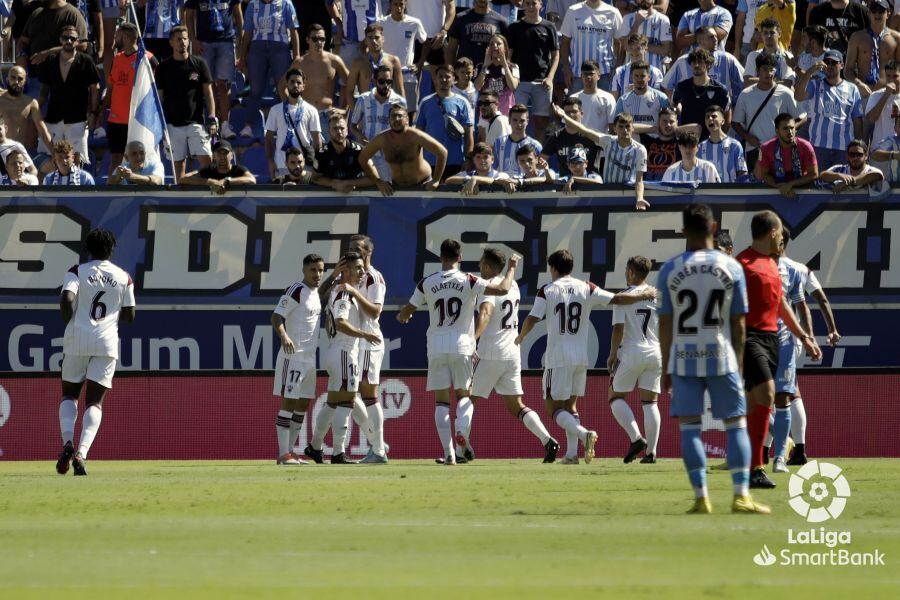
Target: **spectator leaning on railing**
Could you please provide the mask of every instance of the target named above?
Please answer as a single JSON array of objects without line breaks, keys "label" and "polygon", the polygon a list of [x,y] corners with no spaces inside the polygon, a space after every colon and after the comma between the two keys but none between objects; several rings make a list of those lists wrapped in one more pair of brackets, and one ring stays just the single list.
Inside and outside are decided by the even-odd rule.
[{"label": "spectator leaning on railing", "polygon": [[756,165],[755,175],[757,179],[776,189],[785,197],[792,198],[796,196],[795,188],[806,186],[815,181],[819,172],[814,148],[807,140],[797,137],[796,121],[790,113],[781,113],[774,120],[776,137],[763,143],[760,149],[760,158]]},{"label": "spectator leaning on railing", "polygon": [[847,150],[847,163],[833,166],[818,175],[819,181],[832,184],[835,193],[847,190],[859,190],[871,185],[879,183],[885,179],[881,170],[868,164],[868,146],[863,140],[855,139],[849,143]]},{"label": "spectator leaning on railing", "polygon": [[682,158],[681,160],[668,167],[663,175],[662,182],[667,183],[692,183],[696,184],[711,183],[720,183],[720,178],[714,163],[698,158],[699,138],[695,132],[681,132],[676,135],[676,139]]},{"label": "spectator leaning on railing", "polygon": [[108,180],[109,185],[162,185],[164,178],[164,170],[162,165],[158,160],[148,163],[146,149],[143,143],[139,141],[132,141],[127,144],[125,155],[126,161],[117,167]]},{"label": "spectator leaning on railing", "polygon": [[39,185],[36,176],[26,170],[29,159],[27,158],[27,154],[17,149],[13,149],[6,155],[5,166],[6,174],[0,178],[0,185],[7,186],[28,186]]},{"label": "spectator leaning on railing", "polygon": [[220,140],[213,147],[213,164],[197,171],[188,174],[178,183],[190,186],[208,186],[213,193],[224,194],[231,185],[252,185],[256,183],[256,178],[246,167],[233,164],[234,154],[230,143],[224,140]]},{"label": "spectator leaning on railing", "polygon": [[[334,109],[331,113],[329,120],[329,142],[316,154],[316,167],[312,181],[317,185],[330,188],[339,193],[345,194],[359,188],[370,187],[374,185],[373,181],[365,174],[359,162],[359,156],[362,150],[361,146],[348,138],[348,129],[346,113]],[[389,180],[391,174],[390,169],[385,162],[386,175]]]},{"label": "spectator leaning on railing", "polygon": [[516,185],[507,173],[496,170],[493,166],[494,160],[492,147],[483,141],[475,144],[470,157],[474,169],[446,178],[444,185],[461,185],[461,194],[465,196],[478,195],[480,186],[498,186],[508,193],[516,191]]},{"label": "spectator leaning on railing", "polygon": [[276,184],[287,185],[306,185],[311,183],[314,175],[313,171],[306,166],[304,155],[301,149],[293,146],[284,151],[286,168],[283,174],[273,179],[272,182]]},{"label": "spectator leaning on railing", "polygon": [[53,145],[53,159],[56,169],[45,176],[42,185],[63,186],[92,186],[96,184],[90,173],[80,168],[75,162],[73,145],[69,142],[64,140]]},{"label": "spectator leaning on railing", "polygon": [[894,133],[882,139],[874,146],[874,150],[872,154],[872,159],[884,165],[884,172],[889,182],[896,184],[900,183],[900,115],[894,121]]},{"label": "spectator leaning on railing", "polygon": [[[26,172],[37,175],[37,170],[34,165],[31,158],[23,145],[17,141],[7,137],[7,127],[4,116],[0,115],[0,168],[5,169],[5,163],[11,152],[18,151],[22,154],[26,162]],[[5,174],[5,170],[2,172]]]},{"label": "spectator leaning on railing", "polygon": [[44,121],[37,101],[25,93],[26,73],[22,67],[16,66],[9,69],[7,76],[7,90],[0,90],[0,115],[5,119],[10,137],[21,143],[30,151],[35,151],[38,135],[48,146],[52,145],[51,138]]}]

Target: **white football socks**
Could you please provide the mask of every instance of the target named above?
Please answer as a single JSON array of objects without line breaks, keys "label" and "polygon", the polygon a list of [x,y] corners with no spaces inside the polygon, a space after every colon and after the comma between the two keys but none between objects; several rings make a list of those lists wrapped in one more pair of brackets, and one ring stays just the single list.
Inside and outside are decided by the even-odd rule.
[{"label": "white football socks", "polygon": [[805,444],[805,438],[807,423],[807,417],[802,398],[798,397],[793,399],[790,406],[791,410],[791,436],[796,444]]},{"label": "white football socks", "polygon": [[656,454],[661,424],[661,416],[659,411],[657,402],[648,402],[642,404],[645,432],[647,443],[647,448],[644,454]]},{"label": "white football socks", "polygon": [[278,412],[275,423],[279,452],[278,456],[280,457],[290,452],[291,440],[290,429],[293,412],[282,409]]},{"label": "white football socks", "polygon": [[63,444],[74,441],[74,429],[77,418],[78,410],[76,401],[70,397],[64,397],[61,401],[59,407],[59,414],[60,430]]},{"label": "white football socks", "polygon": [[369,399],[375,402],[366,406],[368,421],[371,433],[370,443],[374,454],[381,456],[385,456],[384,437],[384,416],[382,404],[378,399]]},{"label": "white football socks", "polygon": [[96,405],[91,405],[86,408],[83,417],[83,422],[78,451],[82,458],[86,459],[91,446],[99,429],[102,418],[102,411],[100,407]]},{"label": "white football socks", "polygon": [[352,411],[352,407],[344,406],[337,406],[332,419],[333,455],[343,453],[345,448],[348,435],[350,415]]},{"label": "white football socks", "polygon": [[444,404],[435,404],[434,420],[436,428],[440,438],[445,457],[455,457],[454,446],[452,436],[449,410],[449,406]]},{"label": "white football socks", "polygon": [[289,435],[288,451],[292,453],[297,442],[298,436],[304,425],[305,417],[306,413],[294,411],[291,418]]},{"label": "white football socks", "polygon": [[334,407],[330,406],[326,403],[321,406],[316,416],[314,427],[313,436],[310,444],[314,450],[322,450],[325,437],[331,425],[335,411]]},{"label": "white football socks", "polygon": [[579,441],[584,441],[587,430],[581,426],[577,416],[565,410],[558,410],[555,416],[555,420],[558,425],[566,431],[567,437],[567,442],[566,457],[577,458]]},{"label": "white football socks", "polygon": [[465,438],[467,445],[469,442],[470,434],[474,410],[474,405],[469,397],[458,398],[456,409],[455,430],[457,435],[461,435]]},{"label": "white football socks", "polygon": [[641,437],[635,418],[631,409],[623,398],[616,398],[610,404],[611,411],[616,420],[629,437],[631,442],[634,442]]},{"label": "white football socks", "polygon": [[368,414],[366,405],[358,393],[354,398],[352,413],[352,417],[354,422],[358,427],[361,433],[361,436],[365,436],[371,446],[372,445],[371,430],[371,426],[368,420]]},{"label": "white football socks", "polygon": [[525,409],[524,414],[521,414],[520,418],[525,427],[537,437],[538,437],[542,445],[546,444],[551,438],[551,437],[538,415],[534,410],[529,409]]}]

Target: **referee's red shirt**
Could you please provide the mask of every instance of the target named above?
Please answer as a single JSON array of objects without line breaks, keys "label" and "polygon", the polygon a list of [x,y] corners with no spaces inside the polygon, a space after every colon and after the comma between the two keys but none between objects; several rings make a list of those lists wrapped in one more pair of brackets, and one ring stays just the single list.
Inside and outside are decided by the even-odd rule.
[{"label": "referee's red shirt", "polygon": [[758,252],[750,246],[736,256],[745,273],[749,310],[745,318],[747,328],[770,332],[777,332],[778,328],[777,324],[782,295],[782,283],[779,275],[776,261],[769,256]]}]

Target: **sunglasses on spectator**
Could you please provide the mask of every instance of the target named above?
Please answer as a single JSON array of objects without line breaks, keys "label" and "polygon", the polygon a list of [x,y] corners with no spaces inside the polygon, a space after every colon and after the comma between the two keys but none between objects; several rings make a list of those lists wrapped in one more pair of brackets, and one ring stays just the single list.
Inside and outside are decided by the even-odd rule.
[{"label": "sunglasses on spectator", "polygon": [[391,84],[393,83],[393,79],[378,79],[377,82],[379,84]]},{"label": "sunglasses on spectator", "polygon": [[325,42],[327,38],[323,37],[311,37],[313,38],[309,38],[314,42]]},{"label": "sunglasses on spectator", "polygon": [[853,157],[861,157],[865,156],[865,153],[861,152],[848,152],[848,156]]},{"label": "sunglasses on spectator", "polygon": [[838,61],[831,59],[827,59],[823,62],[827,65],[832,66],[840,64],[840,61]]},{"label": "sunglasses on spectator", "polygon": [[62,36],[59,38],[63,41],[76,41],[79,39],[75,36]]},{"label": "sunglasses on spectator", "polygon": [[489,106],[496,103],[495,101],[487,100],[483,100],[485,101],[480,101],[478,102],[478,106]]}]

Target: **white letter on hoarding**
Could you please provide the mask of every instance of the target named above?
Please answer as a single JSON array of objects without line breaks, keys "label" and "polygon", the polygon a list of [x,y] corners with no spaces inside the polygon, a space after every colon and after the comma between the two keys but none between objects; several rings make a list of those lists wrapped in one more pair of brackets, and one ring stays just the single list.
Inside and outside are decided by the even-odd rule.
[{"label": "white letter on hoarding", "polygon": [[[614,271],[607,273],[604,285],[607,289],[618,289],[627,287],[625,276],[625,265],[630,257],[638,255],[663,263],[672,257],[684,251],[685,243],[683,239],[667,236],[654,241],[653,236],[654,232],[680,232],[682,228],[681,212],[645,213],[641,214],[618,212],[608,214],[609,232],[615,232],[615,254]],[[657,276],[652,273],[648,281],[655,282]]]},{"label": "white letter on hoarding", "polygon": [[[439,258],[441,242],[449,238],[461,240],[463,234],[480,233],[486,234],[486,241],[482,243],[462,243],[461,251],[465,261],[479,261],[484,247],[494,247],[502,251],[509,257],[515,250],[503,243],[507,241],[520,243],[524,240],[525,226],[512,218],[501,214],[448,214],[426,225],[425,230],[425,249],[433,255]],[[439,261],[423,265],[423,276],[441,270],[441,265]],[[521,277],[523,265],[521,261],[517,269],[517,278]]]},{"label": "white letter on hoarding", "polygon": [[297,280],[301,275],[303,256],[312,253],[316,253],[322,256],[327,263],[337,263],[340,257],[340,239],[333,237],[311,241],[311,234],[317,233],[335,236],[357,234],[360,230],[360,216],[359,212],[315,213],[266,213],[264,220],[264,230],[270,234],[271,238],[269,269],[260,274],[260,290],[283,289]]},{"label": "white letter on hoarding", "polygon": [[[589,274],[582,270],[585,263],[586,253],[590,254],[590,248],[584,248],[584,241],[585,233],[593,229],[593,212],[574,213],[551,213],[542,215],[541,222],[541,232],[546,234],[546,252],[547,256],[560,249],[568,249],[574,256],[574,266],[571,276],[580,279],[589,279]],[[541,273],[538,280],[538,286],[546,285],[551,281],[548,266],[540,265]]]},{"label": "white letter on hoarding", "polygon": [[237,325],[224,325],[223,330],[223,368],[227,370],[234,369],[234,354],[237,353],[239,363],[237,369],[243,370],[254,369],[261,351],[262,355],[262,369],[272,369],[274,364],[272,352],[273,338],[273,328],[268,325],[256,325],[248,352],[241,328]]},{"label": "white letter on hoarding", "polygon": [[[185,289],[220,290],[240,281],[244,277],[248,236],[247,225],[232,215],[225,213],[205,212],[200,208],[188,213],[151,210],[147,215],[147,230],[153,232],[152,269],[144,272],[143,289]],[[206,232],[210,234],[209,244],[208,267],[205,271],[188,271],[189,258],[196,249],[190,247],[190,235],[194,232]]]},{"label": "white letter on hoarding", "polygon": [[[79,263],[79,253],[65,246],[62,242],[80,242],[82,238],[82,225],[62,213],[38,212],[11,212],[0,216],[0,287],[7,289],[27,290],[40,289],[55,289],[61,285],[65,272],[72,266]],[[21,235],[28,232],[36,232],[43,233],[46,241],[25,242],[21,241]],[[40,262],[44,265],[37,271],[21,271],[18,262]]]},{"label": "white letter on hoarding", "polygon": [[167,338],[151,338],[149,341],[150,364],[149,365],[150,370],[160,370],[161,358],[161,350],[164,349],[168,351],[169,359],[169,365],[167,370],[181,370],[181,357],[180,353],[182,349],[188,350],[188,370],[198,370],[200,362],[199,349],[199,345],[197,341],[192,338],[183,338],[179,339]]}]

